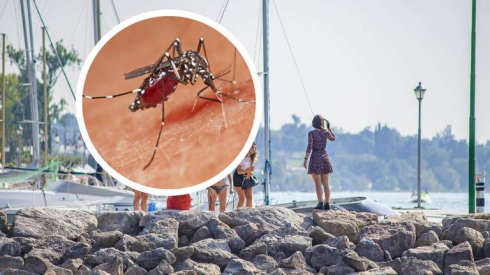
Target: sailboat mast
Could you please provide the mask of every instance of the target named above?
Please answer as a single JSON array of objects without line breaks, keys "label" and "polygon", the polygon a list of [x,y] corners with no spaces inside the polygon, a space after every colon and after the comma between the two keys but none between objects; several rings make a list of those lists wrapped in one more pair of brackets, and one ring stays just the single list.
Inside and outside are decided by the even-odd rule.
[{"label": "sailboat mast", "polygon": [[99,7],[100,9],[100,4],[98,0],[93,0],[93,22],[94,40],[94,45],[96,45],[100,39],[100,29],[99,25],[100,21],[99,17],[100,13]]},{"label": "sailboat mast", "polygon": [[269,87],[269,0],[263,0],[263,68],[264,92],[264,127],[265,149],[265,205],[270,205],[270,191],[271,169],[271,150],[270,127],[270,110]]},{"label": "sailboat mast", "polygon": [[472,0],[472,20],[471,43],[471,51],[470,94],[470,106],[469,129],[469,149],[468,172],[468,207],[469,213],[475,213],[475,179],[476,167],[475,144],[476,144],[475,137],[475,126],[476,122],[475,115],[475,69],[476,35],[476,0]]}]

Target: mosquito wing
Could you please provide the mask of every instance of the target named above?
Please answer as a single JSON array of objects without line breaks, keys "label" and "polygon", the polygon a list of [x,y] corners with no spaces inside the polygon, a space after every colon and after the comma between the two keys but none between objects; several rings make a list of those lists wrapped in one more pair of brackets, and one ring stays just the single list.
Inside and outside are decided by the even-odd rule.
[{"label": "mosquito wing", "polygon": [[155,64],[151,64],[146,66],[138,68],[128,73],[124,74],[125,78],[126,79],[130,79],[144,75],[150,73],[154,70],[155,66]]}]

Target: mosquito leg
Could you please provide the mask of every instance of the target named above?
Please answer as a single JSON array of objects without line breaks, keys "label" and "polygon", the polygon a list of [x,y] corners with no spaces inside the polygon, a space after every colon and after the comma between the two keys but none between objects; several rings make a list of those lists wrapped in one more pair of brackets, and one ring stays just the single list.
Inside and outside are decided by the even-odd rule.
[{"label": "mosquito leg", "polygon": [[144,166],[143,170],[150,166],[154,159],[158,148],[160,138],[162,133],[163,127],[165,123],[165,116],[164,105],[164,101],[163,86],[161,90],[162,96],[162,102],[161,100],[162,108],[162,112],[161,123],[159,132],[153,152],[152,156],[149,162]]},{"label": "mosquito leg", "polygon": [[118,97],[130,94],[137,93],[139,93],[143,90],[139,89],[135,89],[135,90],[122,93],[118,94],[102,96],[91,96],[83,94],[82,96],[83,98],[92,99],[109,99]]},{"label": "mosquito leg", "polygon": [[206,97],[201,95],[206,89],[210,88],[210,86],[207,86],[203,88],[197,93],[197,95],[199,98],[215,102],[222,103],[221,98],[220,100],[218,96],[218,99]]}]

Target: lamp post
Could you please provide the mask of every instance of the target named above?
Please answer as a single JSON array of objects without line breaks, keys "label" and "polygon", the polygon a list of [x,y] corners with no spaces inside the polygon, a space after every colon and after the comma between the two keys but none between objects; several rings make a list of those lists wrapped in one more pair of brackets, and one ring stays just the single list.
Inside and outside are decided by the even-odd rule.
[{"label": "lamp post", "polygon": [[418,166],[417,185],[417,208],[421,208],[421,103],[426,91],[426,90],[422,85],[420,81],[418,85],[418,86],[414,89],[415,95],[419,103],[418,130]]}]

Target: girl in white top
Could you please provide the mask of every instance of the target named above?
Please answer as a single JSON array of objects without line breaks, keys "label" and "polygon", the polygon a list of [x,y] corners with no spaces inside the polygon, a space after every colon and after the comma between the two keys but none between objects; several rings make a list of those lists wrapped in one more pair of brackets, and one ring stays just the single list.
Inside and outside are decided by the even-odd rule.
[{"label": "girl in white top", "polygon": [[233,185],[238,196],[238,202],[237,207],[242,208],[246,198],[246,207],[252,207],[253,202],[252,193],[252,188],[244,189],[243,190],[242,185],[243,181],[250,178],[255,168],[255,162],[257,158],[258,154],[255,141],[246,156],[237,168],[233,176]]}]

